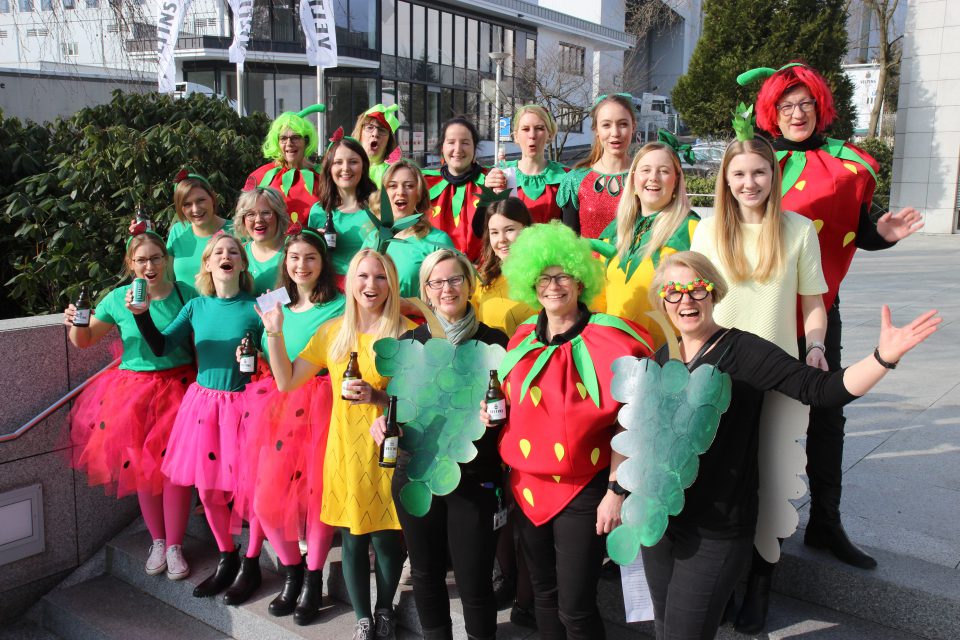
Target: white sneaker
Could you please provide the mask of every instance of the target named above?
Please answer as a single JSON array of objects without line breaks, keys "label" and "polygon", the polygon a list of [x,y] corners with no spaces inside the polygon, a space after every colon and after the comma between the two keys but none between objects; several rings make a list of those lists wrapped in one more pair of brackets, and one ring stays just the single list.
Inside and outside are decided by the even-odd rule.
[{"label": "white sneaker", "polygon": [[182,545],[173,545],[166,549],[166,563],[167,571],[166,575],[169,580],[180,580],[187,577],[190,573],[190,569],[183,555],[182,549]]},{"label": "white sneaker", "polygon": [[165,571],[167,567],[165,555],[166,544],[164,539],[153,540],[145,566],[145,571],[149,576],[157,575]]},{"label": "white sneaker", "polygon": [[373,640],[373,630],[371,626],[371,620],[368,618],[361,618],[356,622],[353,638],[353,640]]}]

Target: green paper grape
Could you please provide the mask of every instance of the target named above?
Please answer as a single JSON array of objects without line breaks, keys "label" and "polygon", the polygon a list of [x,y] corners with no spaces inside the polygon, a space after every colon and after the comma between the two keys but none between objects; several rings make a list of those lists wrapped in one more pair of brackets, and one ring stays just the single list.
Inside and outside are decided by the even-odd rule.
[{"label": "green paper grape", "polygon": [[670,423],[670,427],[675,434],[679,436],[684,436],[689,429],[690,421],[694,412],[694,407],[685,402],[675,404],[674,414]]},{"label": "green paper grape", "polygon": [[454,347],[448,340],[438,339],[430,339],[423,345],[423,349],[425,364],[429,366],[443,367],[452,364],[454,353]]},{"label": "green paper grape", "polygon": [[674,470],[678,470],[687,465],[688,461],[692,458],[696,459],[698,453],[694,448],[692,442],[684,436],[675,439],[666,456],[666,465],[668,469]]},{"label": "green paper grape", "polygon": [[621,565],[627,565],[632,563],[636,558],[640,550],[640,543],[639,530],[635,527],[628,525],[622,524],[607,535],[607,548],[609,557],[617,563]]},{"label": "green paper grape", "polygon": [[660,383],[662,392],[670,395],[681,394],[689,379],[689,372],[684,364],[677,360],[669,360],[662,368],[660,379]]},{"label": "green paper grape", "polygon": [[452,459],[458,462],[467,462],[475,458],[478,452],[473,442],[463,439],[459,439],[451,443],[447,448],[447,455]]},{"label": "green paper grape", "polygon": [[650,443],[652,445],[645,454],[657,460],[666,460],[673,445],[676,440],[676,434],[670,429],[659,429],[654,435]]},{"label": "green paper grape", "polygon": [[455,409],[468,409],[471,407],[476,407],[479,412],[479,402],[473,403],[473,395],[469,388],[462,388],[455,391],[450,394],[450,406]]},{"label": "green paper grape", "polygon": [[432,385],[425,385],[419,387],[414,396],[411,400],[413,404],[423,408],[428,408],[436,406],[440,393],[439,387]]},{"label": "green paper grape", "polygon": [[650,547],[660,541],[666,529],[668,522],[668,515],[666,509],[660,505],[658,505],[649,511],[646,517],[639,527],[639,537],[641,545]]},{"label": "green paper grape", "polygon": [[685,488],[690,487],[696,479],[699,469],[699,457],[695,455],[691,455],[687,460],[687,462],[678,470],[678,474],[681,484]]},{"label": "green paper grape", "polygon": [[699,407],[695,410],[691,419],[691,430],[690,435],[691,441],[697,452],[701,454],[707,450],[712,443],[715,437],[721,414],[714,406],[705,405]]},{"label": "green paper grape", "polygon": [[730,404],[732,396],[732,380],[729,375],[722,376],[722,388],[719,400],[714,406],[722,413],[726,412]]},{"label": "green paper grape", "polygon": [[439,372],[437,378],[437,386],[442,390],[449,393],[457,390],[460,378],[455,370],[451,369],[444,369]]},{"label": "green paper grape", "polygon": [[643,449],[644,438],[644,434],[637,430],[625,430],[615,435],[611,442],[612,448],[626,456],[631,457],[640,454]]},{"label": "green paper grape", "polygon": [[436,459],[436,465],[432,473],[428,482],[430,489],[433,494],[442,496],[451,493],[459,484],[461,477],[461,473],[459,465],[453,460],[444,457]]},{"label": "green paper grape", "polygon": [[404,485],[401,489],[399,493],[401,503],[408,513],[417,517],[421,517],[429,511],[432,500],[432,492],[426,483],[419,481],[411,481]]},{"label": "green paper grape", "polygon": [[722,385],[715,382],[714,377],[721,375],[715,367],[702,366],[691,372],[688,384],[686,388],[687,402],[693,406],[697,406],[707,404],[716,406],[720,398],[722,389]]},{"label": "green paper grape", "polygon": [[416,420],[417,416],[417,407],[410,401],[398,396],[397,405],[397,421],[400,423],[407,423]]},{"label": "green paper grape", "polygon": [[407,471],[408,478],[411,480],[425,480],[433,474],[436,466],[436,452],[431,452],[422,450],[415,453],[408,464]]}]

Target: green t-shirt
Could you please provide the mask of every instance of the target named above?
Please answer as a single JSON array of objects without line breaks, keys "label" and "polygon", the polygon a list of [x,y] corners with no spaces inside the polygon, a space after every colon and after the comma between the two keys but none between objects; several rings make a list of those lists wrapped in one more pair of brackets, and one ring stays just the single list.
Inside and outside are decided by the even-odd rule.
[{"label": "green t-shirt", "polygon": [[[120,334],[123,350],[120,369],[135,371],[155,371],[166,370],[193,363],[193,352],[185,345],[179,346],[164,356],[158,357],[153,354],[136,325],[134,316],[126,307],[126,295],[131,285],[125,285],[112,290],[96,307],[95,316],[99,321],[116,325]],[[198,295],[191,285],[178,281],[175,286],[179,289],[180,297],[173,288],[169,295],[161,300],[153,299],[150,304],[149,313],[158,329],[163,330],[174,320],[187,302]]]},{"label": "green t-shirt", "polygon": [[[426,257],[441,248],[455,248],[452,240],[448,234],[434,227],[423,239],[413,236],[399,240],[393,240],[387,244],[386,252],[393,260],[397,268],[401,297],[418,297],[420,289],[419,273],[420,267]],[[378,236],[376,232],[371,232],[364,241],[363,248],[376,248],[378,244]]]},{"label": "green t-shirt", "polygon": [[[173,267],[176,280],[189,283],[195,283],[195,277],[200,270],[202,252],[210,238],[202,238],[196,236],[190,223],[178,221],[171,227],[166,246],[168,252],[173,259]],[[233,233],[233,223],[231,219],[226,219],[222,231]]]},{"label": "green t-shirt", "polygon": [[190,300],[177,316],[162,332],[166,339],[165,352],[187,344],[192,330],[198,361],[198,371],[197,382],[200,386],[221,391],[241,391],[250,378],[249,374],[241,374],[236,357],[236,350],[247,331],[253,332],[255,345],[261,342],[263,326],[254,308],[254,295],[241,291],[236,297],[226,299],[209,296],[201,296]]},{"label": "green t-shirt", "polygon": [[[362,208],[352,213],[343,213],[338,210],[333,211],[334,226],[337,232],[337,246],[332,252],[332,259],[336,273],[342,276],[346,274],[350,261],[363,246],[365,237],[375,228],[364,208]],[[327,212],[316,202],[311,209],[308,221],[308,226],[322,230],[326,222]]]},{"label": "green t-shirt", "polygon": [[[345,308],[345,297],[338,293],[335,297],[324,303],[316,305],[303,312],[295,312],[284,306],[282,310],[284,318],[283,331],[285,344],[288,358],[293,362],[322,324],[332,319],[343,315]],[[267,338],[264,333],[261,344],[261,349],[264,354],[268,354],[267,345]]]},{"label": "green t-shirt", "polygon": [[272,257],[262,262],[256,260],[253,254],[251,241],[244,245],[248,259],[249,265],[249,271],[253,279],[253,294],[258,295],[264,293],[268,289],[272,290],[277,288],[277,281],[278,271],[280,264],[280,259],[283,254],[283,250],[278,250]]}]

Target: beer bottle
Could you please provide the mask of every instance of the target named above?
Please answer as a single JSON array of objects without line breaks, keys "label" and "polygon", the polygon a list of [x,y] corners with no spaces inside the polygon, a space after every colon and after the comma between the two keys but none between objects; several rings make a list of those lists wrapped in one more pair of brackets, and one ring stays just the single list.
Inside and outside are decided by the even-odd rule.
[{"label": "beer bottle", "polygon": [[135,228],[142,231],[139,233],[150,232],[154,231],[153,222],[143,213],[142,204],[138,204],[136,207],[135,220]]},{"label": "beer bottle", "polygon": [[82,284],[79,295],[75,304],[76,311],[73,320],[73,326],[78,327],[90,327],[91,306],[87,286]]},{"label": "beer bottle", "polygon": [[498,377],[497,370],[490,370],[490,374],[488,388],[485,399],[487,406],[486,410],[490,418],[490,426],[501,426],[507,423],[507,408],[506,399],[501,387]]},{"label": "beer bottle", "polygon": [[380,447],[379,460],[379,466],[386,468],[394,468],[396,465],[400,432],[396,417],[397,405],[397,398],[394,396],[389,396],[389,402],[386,417],[386,427],[385,437]]},{"label": "beer bottle", "polygon": [[351,352],[348,364],[344,373],[341,388],[341,398],[345,400],[353,400],[352,391],[348,397],[347,383],[353,380],[359,380],[362,378],[358,361],[358,352]]},{"label": "beer bottle", "polygon": [[255,372],[257,368],[257,351],[254,342],[253,331],[247,331],[244,338],[241,343],[241,348],[239,364],[240,372],[246,374],[251,374]]},{"label": "beer bottle", "polygon": [[335,249],[337,244],[337,234],[333,220],[333,215],[332,211],[327,213],[325,224],[323,230],[323,236],[326,244],[329,249]]}]

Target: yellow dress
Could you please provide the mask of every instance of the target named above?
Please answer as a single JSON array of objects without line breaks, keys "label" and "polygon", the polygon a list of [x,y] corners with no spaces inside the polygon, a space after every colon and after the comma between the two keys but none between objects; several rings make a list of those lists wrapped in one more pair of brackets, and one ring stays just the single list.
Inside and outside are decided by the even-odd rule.
[{"label": "yellow dress", "polygon": [[478,320],[491,327],[503,331],[508,337],[512,337],[519,325],[532,316],[536,315],[537,311],[523,303],[512,300],[508,295],[508,285],[505,277],[501,274],[489,285],[478,284],[472,300]]},{"label": "yellow dress", "polygon": [[[351,534],[359,535],[382,530],[399,530],[400,526],[391,495],[392,470],[379,467],[379,449],[369,432],[370,425],[382,412],[373,404],[352,405],[341,398],[340,389],[348,358],[330,362],[327,349],[339,330],[342,317],[324,324],[313,337],[299,356],[312,364],[329,369],[334,396],[332,413],[323,470],[323,498],[320,519],[328,525],[348,528]],[[372,346],[375,341],[372,335],[360,334],[357,345],[358,361],[363,379],[375,388],[383,390],[390,380],[377,374]],[[404,318],[404,330],[415,328],[415,324]]]}]

